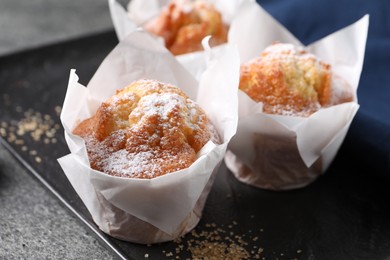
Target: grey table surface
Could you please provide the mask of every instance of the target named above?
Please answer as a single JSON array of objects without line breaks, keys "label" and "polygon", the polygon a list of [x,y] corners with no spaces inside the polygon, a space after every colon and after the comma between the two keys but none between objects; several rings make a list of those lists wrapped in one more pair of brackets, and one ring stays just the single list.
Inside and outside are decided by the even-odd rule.
[{"label": "grey table surface", "polygon": [[[42,185],[23,168],[4,147],[0,145],[0,259],[115,259],[115,255],[98,241],[93,234]],[[26,49],[61,41],[112,28],[112,24],[109,12],[107,0],[0,0],[0,56]]]}]

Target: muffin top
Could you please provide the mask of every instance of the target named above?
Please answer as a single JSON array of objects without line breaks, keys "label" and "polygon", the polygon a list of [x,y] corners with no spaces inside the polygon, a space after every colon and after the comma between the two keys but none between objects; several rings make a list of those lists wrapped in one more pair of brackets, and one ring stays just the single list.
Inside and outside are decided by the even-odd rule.
[{"label": "muffin top", "polygon": [[172,0],[162,11],[159,16],[147,23],[144,27],[147,31],[164,38],[166,47],[175,55],[178,55],[191,52],[203,50],[201,42],[204,37],[211,35],[210,45],[215,46],[227,42],[227,27],[223,22],[222,17],[218,10],[211,4],[202,0],[191,1],[187,0]]},{"label": "muffin top", "polygon": [[152,178],[189,167],[196,159],[196,154],[208,141],[216,136],[215,131],[203,110],[193,101],[188,98],[178,87],[153,80],[139,80],[122,89],[102,103],[94,116],[83,121],[74,129],[73,133],[82,137],[85,141],[90,162],[92,168],[114,176],[141,178]]},{"label": "muffin top", "polygon": [[304,49],[291,44],[281,43],[275,43],[266,48],[258,57],[246,63],[241,65],[240,73],[240,89],[248,94],[254,101],[263,103],[263,109],[265,113],[287,115],[304,116],[308,116],[321,108],[340,103],[342,98],[342,102],[347,102],[352,100],[352,90],[337,90],[337,86],[333,86],[332,79],[331,65],[320,60],[314,55],[308,52]]}]

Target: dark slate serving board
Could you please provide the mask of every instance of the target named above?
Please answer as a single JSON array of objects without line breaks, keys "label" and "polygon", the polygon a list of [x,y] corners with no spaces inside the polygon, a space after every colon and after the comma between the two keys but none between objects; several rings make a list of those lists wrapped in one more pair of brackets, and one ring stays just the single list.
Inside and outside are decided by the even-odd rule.
[{"label": "dark slate serving board", "polygon": [[[205,251],[205,247],[215,245],[209,254],[217,252],[216,245],[222,247],[231,245],[231,251],[238,255],[246,255],[252,259],[382,259],[390,257],[390,212],[389,165],[380,158],[388,156],[389,128],[387,123],[370,116],[370,110],[360,109],[336,158],[327,172],[307,188],[283,192],[274,192],[254,188],[238,182],[223,163],[205,207],[203,217],[194,232],[178,241],[149,246],[139,245],[114,239],[101,232],[93,222],[90,215],[69,183],[56,160],[69,152],[63,136],[63,131],[59,121],[58,108],[62,105],[66,90],[70,69],[75,68],[82,84],[86,85],[101,62],[118,41],[113,31],[99,34],[5,56],[0,58],[0,127],[1,141],[32,174],[41,182],[109,248],[117,254],[119,258],[130,259],[154,258],[181,259],[191,258],[198,253],[193,250]],[[363,130],[368,124],[375,135],[369,135],[365,140]],[[372,141],[381,136],[385,146],[377,146]],[[363,88],[372,75],[363,73]],[[36,130],[46,127],[50,130],[48,135]],[[363,104],[370,102],[369,95],[360,99]]]}]

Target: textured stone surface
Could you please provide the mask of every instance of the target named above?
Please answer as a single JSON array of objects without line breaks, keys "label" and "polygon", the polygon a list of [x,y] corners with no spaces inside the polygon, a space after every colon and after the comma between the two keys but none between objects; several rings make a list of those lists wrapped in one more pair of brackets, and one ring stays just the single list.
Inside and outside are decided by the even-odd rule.
[{"label": "textured stone surface", "polygon": [[61,205],[57,199],[53,196],[31,176],[22,167],[1,145],[0,153],[0,259],[18,259],[22,258],[33,259],[43,259],[47,258],[54,259],[114,259],[113,254],[104,248],[83,224]]},{"label": "textured stone surface", "polygon": [[[0,145],[0,259],[114,259],[115,255],[100,244],[93,234],[77,219],[45,188],[34,178]],[[108,7],[107,0],[70,0],[64,1],[42,0],[0,0],[0,55],[6,54],[29,48],[60,41],[112,28]]]}]

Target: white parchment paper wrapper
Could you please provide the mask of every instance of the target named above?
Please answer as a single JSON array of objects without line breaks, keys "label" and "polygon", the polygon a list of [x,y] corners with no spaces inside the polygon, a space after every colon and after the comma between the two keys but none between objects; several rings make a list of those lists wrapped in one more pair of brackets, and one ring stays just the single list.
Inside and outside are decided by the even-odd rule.
[{"label": "white parchment paper wrapper", "polygon": [[[109,4],[110,12],[114,27],[119,40],[121,40],[138,27],[142,27],[147,22],[156,17],[161,11],[171,0],[130,0],[127,6],[127,10],[119,3],[115,0],[108,0]],[[197,79],[199,79],[206,67],[205,59],[206,55],[204,51],[200,51],[176,56],[180,63]],[[225,23],[229,25],[231,24],[242,4],[252,0],[205,0],[212,3],[221,14]],[[225,44],[223,44],[212,48],[216,51],[224,52]],[[164,44],[164,39],[160,39],[161,44]]]},{"label": "white parchment paper wrapper", "polygon": [[[144,31],[135,31],[122,40],[105,59],[89,83],[87,88],[78,83],[78,77],[73,69],[71,73],[61,116],[61,120],[65,130],[65,137],[71,153],[58,160],[67,177],[91,214],[93,219],[102,231],[120,239],[140,243],[154,243],[171,240],[188,232],[197,224],[218,167],[224,156],[229,141],[236,131],[238,116],[237,90],[239,73],[239,58],[236,48],[227,48],[225,53],[211,54],[207,69],[199,82],[194,79],[161,44]],[[114,94],[116,89],[122,88],[134,81],[143,78],[153,79],[179,86],[191,99],[195,100],[204,109],[217,130],[223,143],[218,146],[210,141],[199,153],[198,158],[189,168],[152,179],[136,179],[111,176],[90,168],[84,141],[80,137],[73,135],[72,131],[79,122],[93,115],[102,101]]]},{"label": "white parchment paper wrapper", "polygon": [[[306,118],[265,114],[262,110],[262,104],[254,102],[243,92],[239,90],[239,122],[236,136],[232,139],[225,160],[228,167],[240,181],[258,187],[275,190],[282,190],[302,187],[312,182],[321,174],[325,172],[335,156],[359,107],[357,100],[356,93],[363,63],[369,18],[368,14],[355,23],[320,40],[306,47],[311,52],[324,61],[331,64],[334,76],[334,84],[339,84],[341,79],[345,80],[354,90],[354,101],[322,109]],[[229,34],[229,43],[237,43],[242,63],[256,57],[268,46],[276,41],[303,46],[292,34],[257,4],[253,1],[244,4],[232,23]]]}]

